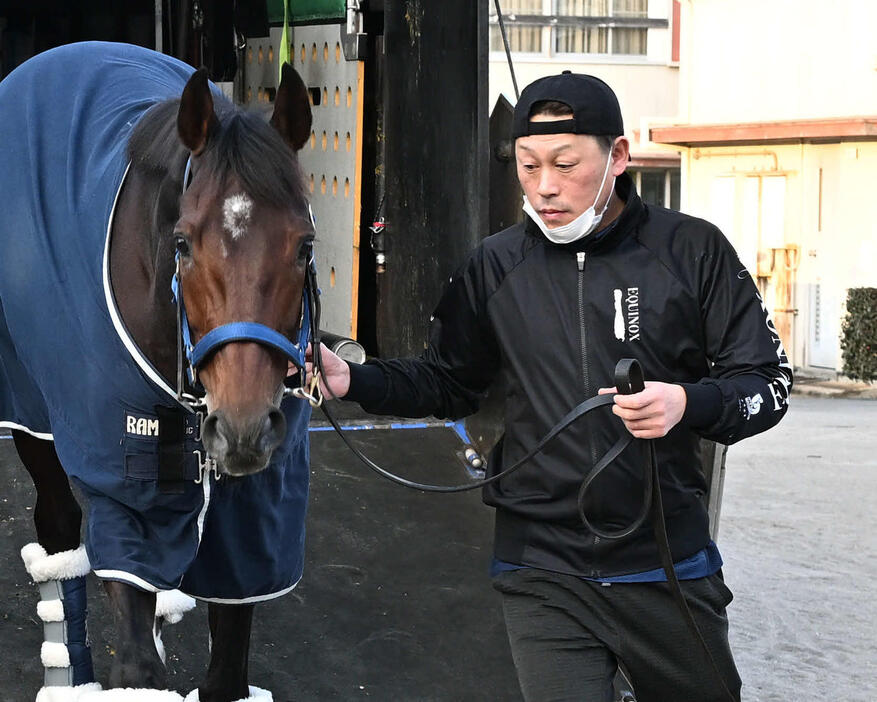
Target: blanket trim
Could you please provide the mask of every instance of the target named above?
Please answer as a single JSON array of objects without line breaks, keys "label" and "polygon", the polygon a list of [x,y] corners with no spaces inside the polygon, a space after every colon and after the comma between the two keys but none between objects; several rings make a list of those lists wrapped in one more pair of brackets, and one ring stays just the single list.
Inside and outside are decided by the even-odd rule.
[{"label": "blanket trim", "polygon": [[110,277],[110,269],[109,252],[112,227],[116,210],[121,193],[131,166],[130,161],[126,166],[115,197],[108,221],[105,241],[103,261],[103,285],[107,309],[117,334],[131,357],[144,374],[158,387],[167,394],[180,406],[191,412],[191,409],[178,402],[176,390],[172,389],[138,347],[126,328],[116,305]]},{"label": "blanket trim", "polygon": [[[199,601],[220,604],[255,604],[275,599],[284,596],[297,587],[301,580],[301,576],[292,585],[272,593],[237,599],[229,598],[218,598],[204,597],[182,593]],[[98,578],[123,582],[148,592],[158,593],[163,591],[141,578],[128,572],[117,570],[106,570],[102,569],[93,571]]]},{"label": "blanket trim", "polygon": [[30,435],[38,439],[49,441],[53,441],[53,435],[50,433],[43,433],[34,431],[27,427],[10,421],[0,420],[0,428],[21,431]]},{"label": "blanket trim", "polygon": [[283,596],[287,594],[297,587],[301,580],[301,575],[297,581],[288,587],[273,593],[245,598],[240,599],[201,597],[193,595],[197,600],[217,604],[254,604],[272,600]]}]

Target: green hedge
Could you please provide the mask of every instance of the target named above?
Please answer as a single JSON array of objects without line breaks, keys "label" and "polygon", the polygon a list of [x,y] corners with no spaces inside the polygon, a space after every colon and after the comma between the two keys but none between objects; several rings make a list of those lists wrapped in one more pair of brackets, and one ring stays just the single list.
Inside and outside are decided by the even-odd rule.
[{"label": "green hedge", "polygon": [[869,382],[877,380],[877,288],[869,287],[865,288],[852,288],[848,290],[846,309],[847,315],[843,322],[842,329],[841,347],[843,352],[843,373],[849,377]]}]

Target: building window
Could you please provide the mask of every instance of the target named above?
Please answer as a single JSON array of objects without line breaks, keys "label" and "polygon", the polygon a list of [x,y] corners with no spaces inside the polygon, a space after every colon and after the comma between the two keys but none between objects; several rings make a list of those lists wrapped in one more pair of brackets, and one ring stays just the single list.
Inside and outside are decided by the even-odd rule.
[{"label": "building window", "polygon": [[[546,56],[564,56],[570,54],[582,54],[616,56],[647,56],[648,28],[668,28],[668,19],[648,18],[648,0],[501,0],[502,13],[511,51],[518,53]],[[500,52],[504,49],[495,6],[491,5],[490,26],[491,37],[490,42],[491,51]]]},{"label": "building window", "polygon": [[659,168],[633,169],[629,168],[628,171],[634,180],[637,190],[645,203],[671,209],[678,210],[680,205],[680,192],[681,188],[679,168]]},{"label": "building window", "polygon": [[[501,0],[500,4],[503,14],[505,27],[511,52],[542,54],[543,50],[542,38],[545,22],[543,16],[544,0]],[[505,51],[496,13],[495,5],[491,5],[490,25],[490,51],[501,52]],[[521,21],[519,17],[526,17],[531,18],[529,22]]]}]

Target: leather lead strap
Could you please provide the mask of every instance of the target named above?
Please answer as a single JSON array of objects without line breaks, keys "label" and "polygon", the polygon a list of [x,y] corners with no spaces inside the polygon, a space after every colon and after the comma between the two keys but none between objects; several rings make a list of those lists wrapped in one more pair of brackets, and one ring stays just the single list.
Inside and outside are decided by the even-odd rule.
[{"label": "leather lead strap", "polygon": [[[676,574],[668,539],[659,482],[659,472],[653,440],[638,440],[628,434],[620,438],[598,462],[585,478],[578,493],[578,511],[586,527],[598,536],[609,539],[622,539],[636,531],[650,513],[660,559],[671,593],[687,625],[705,653],[726,697],[731,702],[739,702],[739,698],[731,692],[689,609]],[[647,454],[647,464],[643,473],[643,504],[639,515],[631,524],[620,530],[608,532],[597,529],[588,520],[583,507],[588,488],[600,473],[607,467],[634,441],[643,441]],[[328,420],[344,443],[363,463],[383,477],[403,486],[427,492],[451,493],[476,489],[500,480],[517,470],[538,453],[558,434],[575,421],[594,409],[614,403],[614,395],[596,395],[576,406],[555,425],[526,455],[498,474],[486,479],[455,486],[439,486],[414,482],[386,471],[363,454],[348,440],[325,403],[321,406]],[[642,368],[636,359],[623,359],[616,364],[615,375],[616,388],[620,394],[631,394],[642,391],[645,386]],[[317,369],[321,368],[319,346],[314,346],[314,364]],[[315,319],[319,318],[318,296],[315,305]],[[313,289],[317,289],[314,274]]]}]

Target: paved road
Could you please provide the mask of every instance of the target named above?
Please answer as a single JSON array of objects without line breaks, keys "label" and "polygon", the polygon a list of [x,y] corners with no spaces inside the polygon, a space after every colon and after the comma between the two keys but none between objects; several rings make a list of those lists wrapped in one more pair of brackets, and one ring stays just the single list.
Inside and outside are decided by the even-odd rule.
[{"label": "paved road", "polygon": [[[476,495],[435,496],[413,493],[375,479],[345,453],[337,437],[314,433],[313,487],[305,579],[293,595],[257,608],[251,667],[252,681],[274,690],[276,700],[328,701],[370,699],[392,702],[408,701],[519,700],[498,607],[486,577],[491,517]],[[730,448],[719,537],[727,581],[737,597],[730,608],[732,642],[744,682],[744,700],[751,702],[797,701],[866,702],[877,700],[877,608],[877,526],[874,509],[877,492],[877,401],[796,397],[786,420],[775,430]],[[31,700],[42,676],[37,654],[41,637],[34,611],[37,596],[16,553],[31,538],[31,488],[12,453],[11,441],[0,440],[0,634],[5,662],[0,668],[0,702]],[[450,429],[423,430],[361,433],[356,440],[389,466],[420,479],[459,480],[463,470],[442,459],[460,446]],[[197,683],[206,661],[205,607],[166,633],[173,686],[185,692]],[[106,634],[108,619],[97,587],[92,587],[92,632],[99,676],[105,676],[112,651]]]},{"label": "paved road", "polygon": [[813,700],[837,702],[872,702],[877,699],[877,605],[877,511],[877,401],[794,397],[788,415],[776,429],[730,448],[718,542],[725,561],[725,577],[736,597],[729,609],[732,643],[744,683],[744,699],[753,702]]}]

